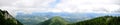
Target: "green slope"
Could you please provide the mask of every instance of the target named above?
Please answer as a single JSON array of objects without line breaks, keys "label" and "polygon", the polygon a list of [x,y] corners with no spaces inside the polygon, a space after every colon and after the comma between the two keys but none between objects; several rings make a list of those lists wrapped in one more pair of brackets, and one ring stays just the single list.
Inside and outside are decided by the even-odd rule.
[{"label": "green slope", "polygon": [[70,25],[120,25],[120,17],[107,16],[104,16],[96,18],[89,20],[83,21],[71,24],[67,24]]},{"label": "green slope", "polygon": [[0,25],[22,25],[20,22],[13,17],[6,11],[4,11],[0,10]]},{"label": "green slope", "polygon": [[82,21],[76,23],[68,24],[69,23],[62,18],[58,16],[56,17],[54,17],[50,19],[45,21],[45,22],[40,23],[37,25],[120,25],[120,17],[116,16],[118,17],[114,16],[103,16],[96,18],[88,20]]},{"label": "green slope", "polygon": [[66,21],[62,18],[58,16],[56,16],[52,18],[43,22],[38,24],[39,25],[67,25],[67,21]]}]

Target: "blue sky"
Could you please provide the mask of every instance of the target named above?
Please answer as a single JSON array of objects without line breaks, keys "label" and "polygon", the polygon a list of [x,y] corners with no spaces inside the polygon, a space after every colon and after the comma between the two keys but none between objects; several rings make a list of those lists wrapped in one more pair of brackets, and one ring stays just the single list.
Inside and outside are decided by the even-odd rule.
[{"label": "blue sky", "polygon": [[55,7],[59,2],[60,4],[60,0],[56,0],[56,1],[50,3],[50,7],[52,8],[56,8]]},{"label": "blue sky", "polygon": [[0,9],[10,11],[8,12],[14,16],[16,16],[18,12],[21,12],[25,14],[31,14],[33,12],[53,12],[58,13],[62,12],[73,13],[119,13],[120,9],[119,11],[120,7],[120,0],[0,0]]}]

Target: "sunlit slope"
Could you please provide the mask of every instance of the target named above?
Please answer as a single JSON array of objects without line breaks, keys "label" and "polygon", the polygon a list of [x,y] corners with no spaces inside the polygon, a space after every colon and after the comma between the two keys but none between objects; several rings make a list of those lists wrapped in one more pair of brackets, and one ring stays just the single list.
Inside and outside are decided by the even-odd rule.
[{"label": "sunlit slope", "polygon": [[13,17],[6,11],[4,11],[0,10],[0,25],[22,25],[20,22]]},{"label": "sunlit slope", "polygon": [[107,16],[104,16],[96,18],[89,20],[83,21],[71,24],[67,24],[70,25],[120,25],[120,17]]},{"label": "sunlit slope", "polygon": [[39,25],[67,25],[67,21],[66,21],[62,18],[58,16],[56,16],[52,18],[43,22],[38,24]]}]

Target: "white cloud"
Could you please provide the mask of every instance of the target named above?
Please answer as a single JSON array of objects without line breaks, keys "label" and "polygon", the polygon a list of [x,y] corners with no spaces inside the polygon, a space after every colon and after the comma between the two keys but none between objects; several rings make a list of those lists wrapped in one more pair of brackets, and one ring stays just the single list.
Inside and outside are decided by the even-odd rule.
[{"label": "white cloud", "polygon": [[44,17],[46,21],[47,20],[50,19],[48,17]]},{"label": "white cloud", "polygon": [[119,5],[113,3],[116,3],[115,0],[62,0],[62,2],[58,4],[56,8],[59,8],[65,11],[66,9],[69,10],[65,12],[89,12],[102,13],[110,13],[115,10],[119,9],[120,7]]},{"label": "white cloud", "polygon": [[[15,13],[20,12],[28,13],[37,12],[62,12],[75,13],[81,13],[85,12],[94,13],[111,13],[120,8],[120,7],[119,3],[120,5],[119,0],[60,0],[60,2],[58,3],[54,3],[54,2],[58,0],[9,0],[11,1],[5,0],[0,0],[0,5],[3,5],[1,6],[0,7],[0,9],[8,10],[11,14]],[[56,8],[52,8],[50,7],[54,5],[51,5],[51,3],[57,4],[54,6]],[[2,4],[7,4],[5,5]],[[17,14],[13,14],[15,15]],[[7,6],[6,7],[6,5],[7,5]]]},{"label": "white cloud", "polygon": [[16,7],[25,8],[37,8],[35,7],[39,8],[40,7],[41,8],[46,7],[44,8],[49,7],[51,2],[56,1],[54,0],[19,0],[14,3],[12,4]]},{"label": "white cloud", "polygon": [[[0,0],[1,1],[0,4],[1,5],[3,6],[0,6],[0,9],[9,11],[10,13],[11,14],[15,16],[17,12],[30,13],[35,12],[48,11],[50,10],[48,9],[52,9],[48,7],[50,7],[50,3],[56,0]],[[4,4],[6,5],[3,5]]]}]

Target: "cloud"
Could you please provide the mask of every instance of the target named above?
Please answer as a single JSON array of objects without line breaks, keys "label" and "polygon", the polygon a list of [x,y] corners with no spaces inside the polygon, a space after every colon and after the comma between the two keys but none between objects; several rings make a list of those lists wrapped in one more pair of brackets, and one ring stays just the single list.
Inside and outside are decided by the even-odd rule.
[{"label": "cloud", "polygon": [[118,9],[113,12],[120,13],[120,9]]},{"label": "cloud", "polygon": [[116,0],[115,3],[115,4],[120,5],[120,0]]},{"label": "cloud", "polygon": [[45,11],[49,11],[46,9],[51,9],[50,6],[51,2],[54,2],[56,0],[0,0],[0,5],[3,5],[1,6],[0,7],[0,9],[9,11],[10,13],[11,14],[15,16],[17,12],[29,13],[34,12],[36,12],[40,11],[38,12]]},{"label": "cloud", "polygon": [[17,15],[13,13],[21,12],[25,13],[29,14],[27,13],[38,12],[62,12],[75,13],[85,13],[83,12],[92,13],[111,13],[117,11],[118,11],[118,10],[120,7],[119,3],[120,5],[119,0],[0,0],[0,9],[7,10],[13,15]]},{"label": "cloud", "polygon": [[[119,2],[114,2],[117,0],[62,0],[62,2],[58,4],[56,8],[59,8],[67,12],[66,8],[67,9],[68,9],[69,12],[90,12],[101,13],[110,13],[114,11],[115,10],[120,8],[120,5],[114,4]],[[71,10],[72,11],[70,11],[70,10]]]},{"label": "cloud", "polygon": [[0,0],[0,7],[3,6],[12,6],[12,4],[14,1],[18,1],[16,0]]},{"label": "cloud", "polygon": [[19,0],[14,3],[12,4],[15,5],[16,7],[23,8],[45,8],[50,7],[50,3],[56,1],[54,0]]}]

